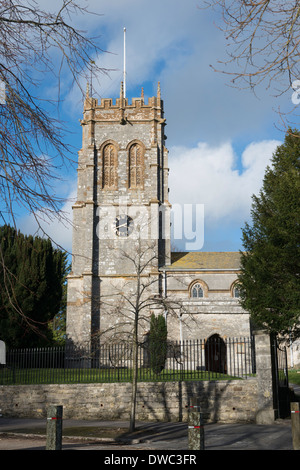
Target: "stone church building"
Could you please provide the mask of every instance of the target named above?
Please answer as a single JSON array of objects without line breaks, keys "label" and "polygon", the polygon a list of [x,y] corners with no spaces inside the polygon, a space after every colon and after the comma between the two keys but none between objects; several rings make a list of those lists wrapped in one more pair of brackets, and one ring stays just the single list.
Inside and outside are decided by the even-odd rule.
[{"label": "stone church building", "polygon": [[169,201],[168,174],[168,151],[165,145],[165,129],[166,123],[159,83],[156,96],[145,100],[142,92],[140,98],[132,98],[131,104],[124,96],[122,83],[120,97],[114,102],[111,98],[97,100],[90,96],[87,90],[81,124],[82,128],[82,145],[78,159],[78,179],[77,200],[73,207],[73,255],[72,270],[68,279],[67,337],[75,343],[88,343],[101,340],[102,335],[116,336],[132,330],[136,311],[141,322],[139,329],[141,336],[149,332],[149,318],[152,313],[162,313],[166,316],[169,337],[176,340],[206,338],[217,335],[222,338],[250,336],[249,314],[240,307],[238,298],[237,277],[240,265],[240,255],[236,252],[171,252],[171,205]]}]

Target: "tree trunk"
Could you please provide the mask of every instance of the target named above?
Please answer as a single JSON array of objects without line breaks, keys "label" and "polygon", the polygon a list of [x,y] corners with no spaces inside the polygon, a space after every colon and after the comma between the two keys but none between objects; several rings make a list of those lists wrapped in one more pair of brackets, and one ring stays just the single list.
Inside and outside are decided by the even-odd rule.
[{"label": "tree trunk", "polygon": [[133,338],[133,366],[132,387],[131,406],[130,421],[130,425],[129,429],[132,433],[135,429],[136,402],[137,392],[137,385],[138,363],[138,312],[136,312],[135,317],[134,329]]},{"label": "tree trunk", "polygon": [[130,425],[130,432],[133,432],[135,429],[135,422],[136,408],[137,386],[137,352],[138,350],[136,341],[134,341],[133,348],[133,367],[132,388],[131,404]]}]

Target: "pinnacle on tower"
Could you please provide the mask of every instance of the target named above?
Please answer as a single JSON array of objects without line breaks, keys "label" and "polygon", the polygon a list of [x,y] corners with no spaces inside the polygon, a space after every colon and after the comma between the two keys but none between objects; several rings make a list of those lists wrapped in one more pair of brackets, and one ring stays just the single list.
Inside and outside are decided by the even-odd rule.
[{"label": "pinnacle on tower", "polygon": [[157,93],[157,97],[160,101],[161,97],[161,93],[160,82],[158,82]]}]

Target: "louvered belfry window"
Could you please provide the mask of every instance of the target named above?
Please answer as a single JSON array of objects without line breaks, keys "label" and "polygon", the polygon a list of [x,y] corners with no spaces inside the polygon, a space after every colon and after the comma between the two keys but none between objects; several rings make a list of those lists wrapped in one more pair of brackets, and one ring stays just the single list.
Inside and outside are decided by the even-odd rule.
[{"label": "louvered belfry window", "polygon": [[116,185],[117,177],[116,179],[117,171],[117,152],[115,146],[112,144],[107,144],[103,150],[103,188],[108,189],[115,189]]},{"label": "louvered belfry window", "polygon": [[137,143],[130,146],[129,153],[129,188],[143,188],[143,150],[141,145]]}]

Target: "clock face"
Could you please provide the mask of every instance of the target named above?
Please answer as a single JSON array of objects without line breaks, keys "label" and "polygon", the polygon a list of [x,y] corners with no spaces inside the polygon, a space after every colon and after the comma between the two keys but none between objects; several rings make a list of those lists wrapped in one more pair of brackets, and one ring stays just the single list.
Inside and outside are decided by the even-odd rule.
[{"label": "clock face", "polygon": [[125,237],[129,236],[132,232],[134,227],[134,223],[132,218],[126,215],[120,215],[116,217],[116,234],[121,237]]}]

